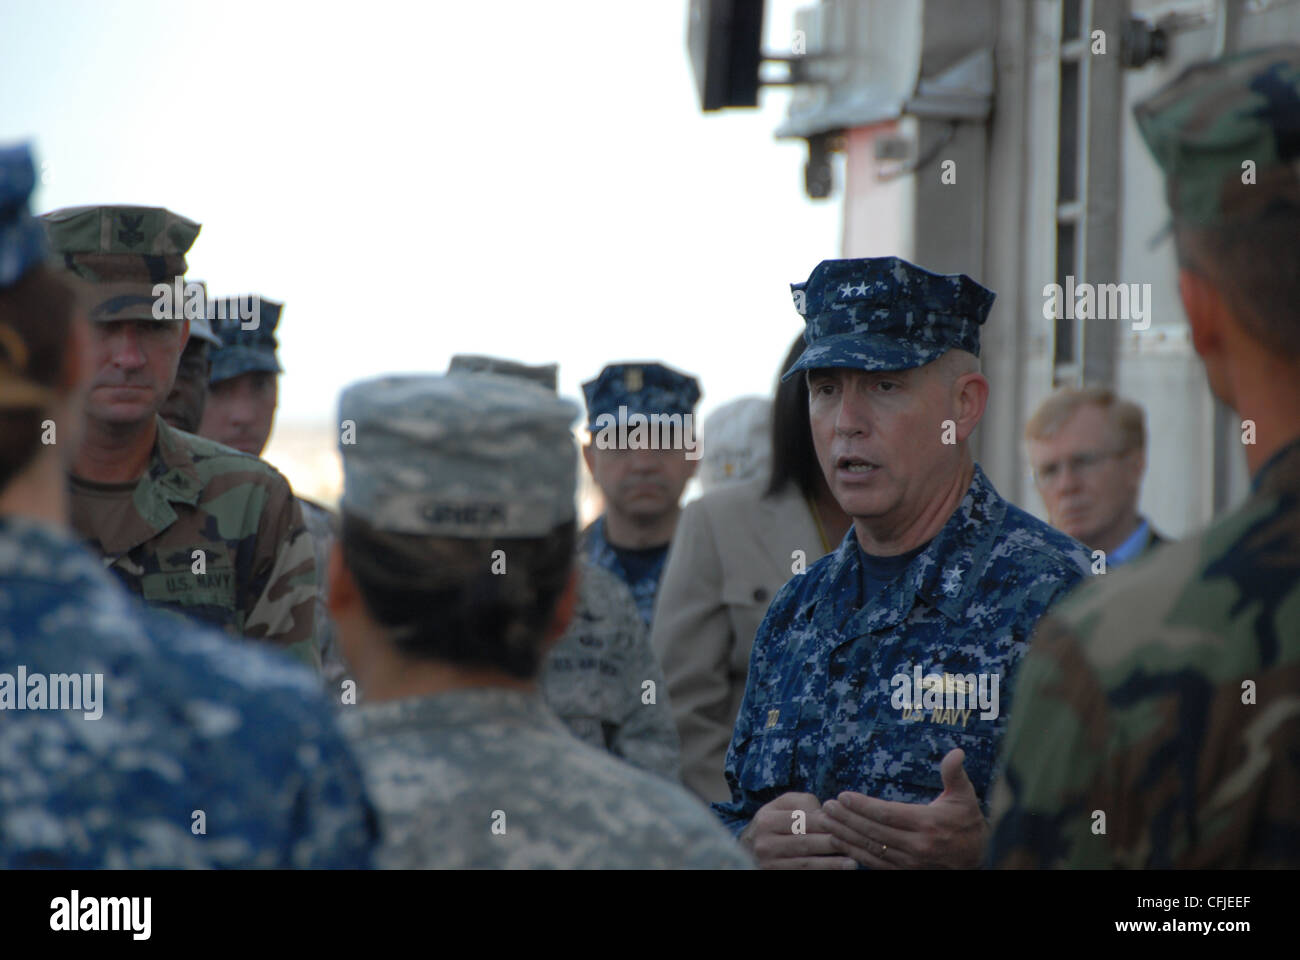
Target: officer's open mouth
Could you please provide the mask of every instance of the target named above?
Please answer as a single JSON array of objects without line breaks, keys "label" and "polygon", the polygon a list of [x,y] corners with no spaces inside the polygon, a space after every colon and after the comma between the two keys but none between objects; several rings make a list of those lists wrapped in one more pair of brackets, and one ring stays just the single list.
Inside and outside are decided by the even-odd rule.
[{"label": "officer's open mouth", "polygon": [[844,456],[837,459],[836,466],[838,470],[845,470],[851,473],[859,473],[864,474],[872,471],[878,468],[878,465],[858,457]]}]

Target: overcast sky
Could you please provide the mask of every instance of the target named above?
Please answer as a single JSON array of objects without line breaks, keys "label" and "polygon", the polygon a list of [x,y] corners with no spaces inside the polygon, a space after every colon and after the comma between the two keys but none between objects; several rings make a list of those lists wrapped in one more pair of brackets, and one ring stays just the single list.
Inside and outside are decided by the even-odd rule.
[{"label": "overcast sky", "polygon": [[[453,352],[496,353],[529,362],[560,362],[562,393],[579,399],[581,382],[612,360],[658,359],[699,376],[705,392],[700,414],[743,393],[769,394],[780,358],[801,326],[787,287],[839,249],[839,200],[813,203],[802,194],[803,144],[773,141],[788,94],[766,91],[763,109],[704,116],[698,108],[685,45],[686,0],[620,0],[330,4],[60,0],[6,0],[0,8],[0,141],[33,140],[45,175],[34,208],[112,202],[165,206],[204,224],[190,255],[190,274],[216,295],[256,291],[286,303],[281,329],[281,422],[333,420],[338,391],[350,381],[393,371],[441,371]],[[794,2],[768,2],[768,48],[788,48]]]}]

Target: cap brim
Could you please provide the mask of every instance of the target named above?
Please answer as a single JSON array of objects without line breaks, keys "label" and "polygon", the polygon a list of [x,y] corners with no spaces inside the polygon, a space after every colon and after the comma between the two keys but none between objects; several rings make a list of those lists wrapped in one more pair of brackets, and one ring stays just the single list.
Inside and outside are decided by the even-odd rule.
[{"label": "cap brim", "polygon": [[800,371],[824,368],[848,368],[870,371],[904,370],[922,366],[937,359],[951,348],[946,344],[916,344],[902,343],[892,337],[846,333],[825,338],[806,348],[798,359],[781,378],[784,383]]}]

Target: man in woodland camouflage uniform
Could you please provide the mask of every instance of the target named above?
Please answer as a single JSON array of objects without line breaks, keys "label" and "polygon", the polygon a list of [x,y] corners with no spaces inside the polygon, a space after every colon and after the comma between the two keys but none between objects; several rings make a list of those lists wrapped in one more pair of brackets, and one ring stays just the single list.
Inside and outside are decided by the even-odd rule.
[{"label": "man in woodland camouflage uniform", "polygon": [[282,647],[319,668],[319,657],[312,643],[316,564],[302,516],[283,477],[261,461],[168,426],[157,414],[171,389],[189,330],[184,304],[161,292],[183,280],[185,255],[199,232],[199,225],[164,208],[93,206],[57,210],[41,217],[56,262],[80,279],[92,325],[91,355],[95,370],[86,404],[86,430],[70,478],[74,529],[104,558],[105,565],[146,604],[217,625],[228,632]]},{"label": "man in woodland camouflage uniform", "polygon": [[1005,772],[996,789],[989,859],[994,865],[1040,867],[1300,867],[1300,537],[1300,114],[1300,46],[1251,50],[1193,66],[1135,108],[1138,126],[1165,177],[1176,242],[1181,297],[1212,391],[1240,415],[1253,492],[1248,501],[1203,532],[1125,568],[1125,578],[1100,577],[1059,605],[1041,625],[1022,670],[1005,745]]}]

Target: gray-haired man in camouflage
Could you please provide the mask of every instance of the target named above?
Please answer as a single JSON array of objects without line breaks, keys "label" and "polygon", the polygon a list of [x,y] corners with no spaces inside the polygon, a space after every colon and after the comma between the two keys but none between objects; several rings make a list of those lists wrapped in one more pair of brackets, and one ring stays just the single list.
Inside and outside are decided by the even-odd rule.
[{"label": "gray-haired man in camouflage", "polygon": [[344,478],[341,538],[330,559],[330,605],[347,655],[368,702],[345,711],[342,722],[355,737],[385,834],[379,864],[392,867],[543,868],[744,867],[749,860],[701,806],[681,789],[575,740],[542,701],[535,681],[544,650],[562,634],[576,602],[576,448],[570,428],[578,408],[538,386],[487,373],[479,376],[408,376],[366,381],[345,390],[339,405]]}]

